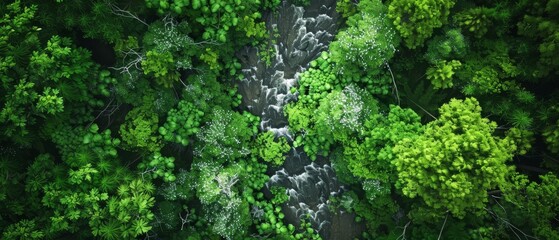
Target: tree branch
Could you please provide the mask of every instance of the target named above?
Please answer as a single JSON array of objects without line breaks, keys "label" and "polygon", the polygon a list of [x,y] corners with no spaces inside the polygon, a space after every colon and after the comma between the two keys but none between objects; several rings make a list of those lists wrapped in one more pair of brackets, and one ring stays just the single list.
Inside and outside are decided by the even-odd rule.
[{"label": "tree branch", "polygon": [[448,218],[448,211],[445,218],[445,219],[442,226],[440,230],[440,232],[438,236],[438,239],[436,240],[440,240],[442,235],[442,233],[443,231]]},{"label": "tree branch", "polygon": [[398,104],[399,106],[400,104],[400,100],[397,86],[395,80],[393,73],[388,63],[386,61],[385,64],[387,67],[389,71],[392,78],[393,86],[394,84],[394,89],[395,91]]},{"label": "tree branch", "polygon": [[142,20],[136,15],[131,12],[120,8],[114,4],[111,3],[107,1],[105,3],[111,8],[111,12],[116,15],[119,16],[129,18],[136,20],[146,26],[149,26],[146,22]]}]

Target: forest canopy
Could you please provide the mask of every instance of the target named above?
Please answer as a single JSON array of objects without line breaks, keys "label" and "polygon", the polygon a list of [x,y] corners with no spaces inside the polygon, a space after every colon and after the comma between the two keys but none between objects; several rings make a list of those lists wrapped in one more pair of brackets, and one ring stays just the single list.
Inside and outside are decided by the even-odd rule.
[{"label": "forest canopy", "polygon": [[[478,1],[430,0],[188,0],[9,0],[0,2],[0,239],[437,239],[559,239],[559,87],[559,0]],[[330,221],[308,215],[297,218],[294,204],[318,212],[297,199],[295,192],[311,188],[293,174],[287,181],[301,187],[297,189],[277,185],[278,174],[293,166],[306,171],[320,165],[334,170],[329,179],[344,186],[326,199],[311,198],[311,202],[324,201]],[[258,76],[278,86],[267,86],[261,78],[256,90],[245,85],[257,77],[248,75],[255,69],[266,69]],[[287,83],[277,83],[277,66],[295,69],[280,74]],[[292,67],[284,58],[309,57]],[[323,19],[333,20],[335,27],[321,31]],[[301,39],[282,32],[284,27],[306,37]],[[310,165],[295,161],[295,157],[306,159]],[[292,48],[294,41],[305,47]],[[270,118],[269,108],[278,114]],[[257,59],[246,57],[251,51]]]}]

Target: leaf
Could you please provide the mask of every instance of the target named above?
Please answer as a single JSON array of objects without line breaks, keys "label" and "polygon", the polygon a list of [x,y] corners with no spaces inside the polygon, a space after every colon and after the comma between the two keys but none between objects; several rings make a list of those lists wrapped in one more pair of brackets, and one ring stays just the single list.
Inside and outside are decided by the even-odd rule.
[{"label": "leaf", "polygon": [[148,223],[142,219],[138,219],[133,221],[134,234],[135,236],[148,232],[152,227],[148,225]]}]

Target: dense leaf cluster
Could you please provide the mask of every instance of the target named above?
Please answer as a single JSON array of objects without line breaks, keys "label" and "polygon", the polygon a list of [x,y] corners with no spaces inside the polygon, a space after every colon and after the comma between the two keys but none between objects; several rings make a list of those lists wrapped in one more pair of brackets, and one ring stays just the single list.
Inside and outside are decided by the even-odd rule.
[{"label": "dense leaf cluster", "polygon": [[[339,228],[341,219],[356,232],[347,238],[381,239],[558,239],[559,187],[558,173],[559,133],[559,93],[554,82],[558,77],[559,5],[558,0],[512,1],[394,0],[285,1],[273,0],[97,0],[53,1],[13,0],[0,2],[0,239],[321,239],[321,233]],[[244,77],[242,53],[248,45],[257,49],[268,68],[276,52],[271,44],[281,39],[277,25],[267,26],[266,20],[281,16],[283,7],[299,11],[303,7],[305,17],[335,7],[339,14],[330,16],[337,20],[339,30],[329,45],[295,75],[297,83],[289,90],[293,96],[281,110],[287,119],[288,131],[263,131],[261,118],[248,112],[237,86]],[[314,225],[308,215],[294,220],[291,205],[296,200],[292,190],[272,185],[270,174],[292,163],[291,154],[332,165],[336,178],[344,189],[323,200],[332,214],[331,224]],[[305,21],[307,32],[322,22]]]}]

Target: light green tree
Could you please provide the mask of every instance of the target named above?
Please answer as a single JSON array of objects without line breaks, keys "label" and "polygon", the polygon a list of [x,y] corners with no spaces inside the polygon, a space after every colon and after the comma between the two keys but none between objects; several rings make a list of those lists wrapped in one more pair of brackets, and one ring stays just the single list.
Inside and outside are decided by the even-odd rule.
[{"label": "light green tree", "polygon": [[404,195],[412,198],[419,197],[436,213],[443,213],[447,211],[457,217],[463,217],[468,212],[478,212],[483,209],[487,200],[487,191],[497,188],[506,182],[505,177],[512,167],[505,165],[511,159],[516,148],[513,140],[507,138],[503,139],[492,136],[497,124],[481,116],[481,108],[476,98],[468,98],[464,100],[453,99],[439,109],[440,117],[426,125],[425,132],[417,138],[405,138],[396,145],[393,150],[397,158],[393,161],[398,173],[397,187],[401,188]]},{"label": "light green tree", "polygon": [[258,135],[256,139],[256,143],[252,150],[254,155],[255,153],[266,162],[269,162],[273,164],[278,166],[282,165],[285,160],[285,155],[291,148],[287,142],[286,137],[275,137],[273,132],[268,131]]}]

